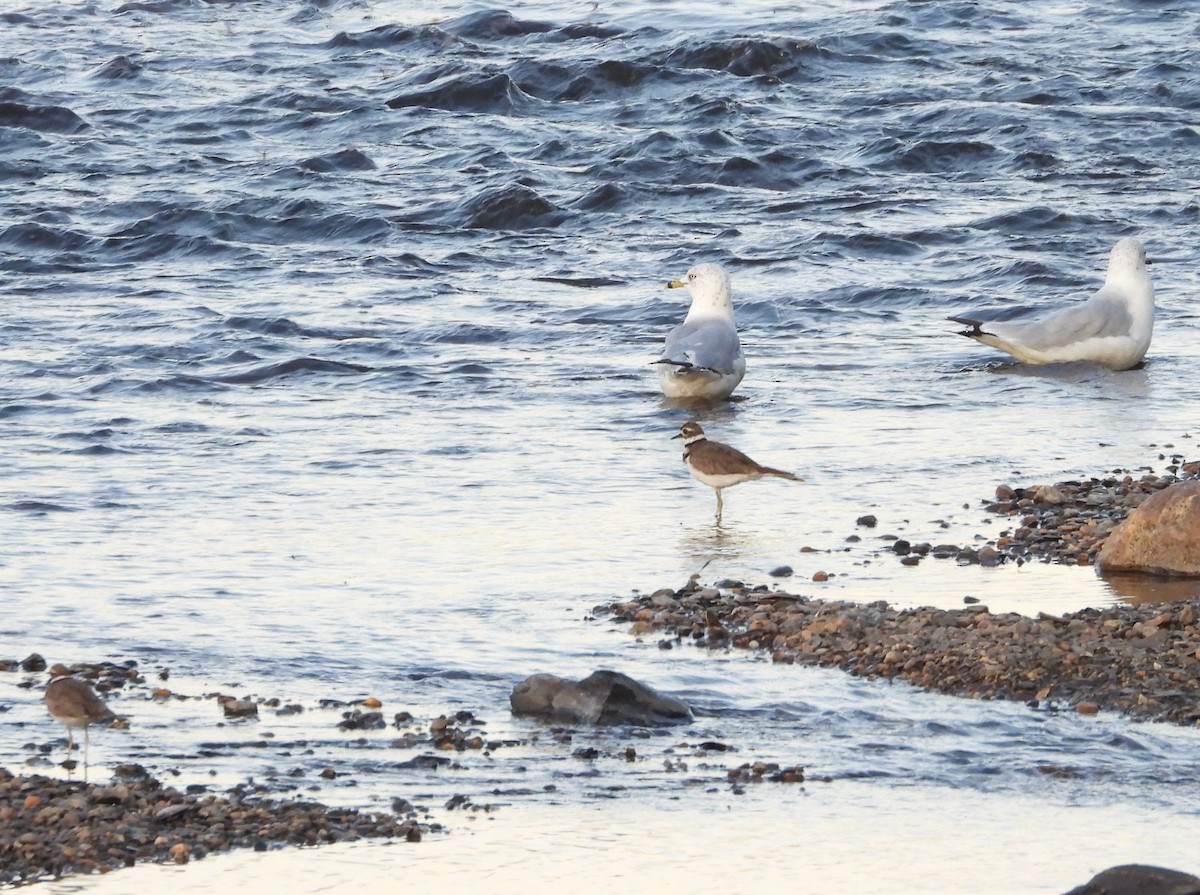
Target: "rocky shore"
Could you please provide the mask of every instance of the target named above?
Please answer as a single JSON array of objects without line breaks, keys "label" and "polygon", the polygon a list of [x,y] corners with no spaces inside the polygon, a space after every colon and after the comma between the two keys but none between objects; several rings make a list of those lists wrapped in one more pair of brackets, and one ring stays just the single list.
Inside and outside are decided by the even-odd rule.
[{"label": "rocky shore", "polygon": [[115,782],[103,785],[64,781],[39,775],[16,776],[0,768],[0,885],[31,882],[76,873],[106,872],[142,861],[186,863],[207,854],[245,846],[259,850],[288,845],[309,846],[368,838],[384,838],[402,842],[420,841],[423,829],[414,817],[332,808],[312,802],[262,799],[236,792],[225,795],[189,795],[161,784],[134,764],[118,767]]},{"label": "rocky shore", "polygon": [[[1140,475],[1121,469],[1109,475],[1062,481],[1052,484],[998,485],[994,500],[984,500],[985,511],[1011,522],[1009,526],[981,545],[913,543],[903,539],[893,540],[887,549],[899,555],[903,564],[916,565],[928,557],[954,560],[963,564],[998,565],[1004,563],[1037,561],[1079,565],[1092,565],[1110,532],[1149,497],[1179,482],[1200,480],[1200,461],[1185,461],[1182,454],[1159,454],[1159,459],[1169,463],[1162,475],[1147,470]],[[875,517],[862,517],[872,524]]]},{"label": "rocky shore", "polygon": [[895,609],[882,602],[867,604],[824,600],[728,581],[706,588],[693,579],[682,590],[663,589],[595,609],[598,615],[609,615],[639,637],[657,637],[663,649],[687,643],[710,649],[745,649],[766,652],[775,662],[834,667],[859,676],[902,680],[927,690],[974,698],[1020,700],[1040,708],[1064,708],[1084,713],[1115,711],[1140,719],[1195,725],[1200,717],[1200,601],[1086,609],[1060,616],[1041,614],[1034,619],[1014,613],[993,614],[984,605],[951,610],[929,608]]}]

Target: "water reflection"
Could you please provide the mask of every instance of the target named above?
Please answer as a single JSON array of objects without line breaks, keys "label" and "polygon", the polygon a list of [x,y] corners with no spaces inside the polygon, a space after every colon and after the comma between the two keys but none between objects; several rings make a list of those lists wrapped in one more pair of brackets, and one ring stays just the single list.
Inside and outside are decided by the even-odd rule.
[{"label": "water reflection", "polygon": [[686,524],[679,541],[679,552],[691,558],[697,565],[696,571],[701,572],[711,564],[720,560],[736,560],[752,552],[758,540],[753,529],[747,529],[737,522],[716,523],[708,513],[712,508],[711,501],[705,503],[703,522]]},{"label": "water reflection", "polygon": [[1168,577],[1135,573],[1100,572],[1099,577],[1108,590],[1118,599],[1131,604],[1180,601],[1200,596],[1200,578]]}]

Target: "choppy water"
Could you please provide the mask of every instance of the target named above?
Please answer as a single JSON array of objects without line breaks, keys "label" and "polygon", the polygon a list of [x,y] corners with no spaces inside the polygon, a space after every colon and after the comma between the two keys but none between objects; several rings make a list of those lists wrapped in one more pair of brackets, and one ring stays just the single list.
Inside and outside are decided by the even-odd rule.
[{"label": "choppy water", "polygon": [[[617,667],[694,700],[705,718],[681,739],[726,738],[742,751],[689,788],[660,770],[665,738],[638,747],[646,762],[580,778],[571,751],[512,746],[449,777],[398,771],[386,732],[348,746],[332,710],[220,729],[212,703],[124,704],[136,723],[97,742],[97,761],[129,757],[186,781],[220,784],[338,761],[353,771],[315,790],[321,798],[383,808],[398,794],[438,807],[451,792],[508,804],[485,823],[537,837],[588,827],[598,793],[620,801],[620,822],[692,830],[719,802],[744,800],[748,839],[786,824],[796,796],[767,789],[736,797],[710,780],[745,758],[805,764],[842,824],[882,831],[870,846],[833,848],[825,891],[870,890],[876,879],[963,892],[920,871],[889,875],[906,840],[892,819],[981,804],[996,809],[977,850],[949,859],[980,891],[1012,877],[1014,817],[1048,816],[1061,837],[1023,846],[1052,892],[1087,878],[1104,855],[1166,861],[1196,872],[1197,738],[1190,732],[960,702],[809,670],[641,645],[585,615],[609,597],[702,576],[757,581],[787,562],[802,593],[956,606],[970,594],[999,609],[1062,611],[1125,596],[1083,568],[901,568],[872,535],[966,542],[999,529],[980,509],[996,485],[1164,466],[1194,444],[1200,371],[1197,289],[1200,12],[1151,1],[1084,7],[1012,3],[594,4],[210,3],[8,3],[0,13],[0,577],[7,600],[0,651],[67,660],[125,658],[170,669],[178,692],[237,691],[302,702],[373,695],[419,714],[469,707],[496,733],[526,741],[540,730],[504,712],[510,685],[528,673]],[[670,436],[690,413],[661,402],[650,361],[685,306],[663,284],[702,259],[729,267],[749,369],[737,402],[701,415],[710,433],[809,481],[755,483],[727,492],[724,527],[712,526],[712,493],[686,478]],[[1098,286],[1111,243],[1129,233],[1146,241],[1161,310],[1147,366],[1139,371],[1015,367],[953,333],[947,313],[1066,300]],[[16,767],[56,733],[16,678],[4,683],[0,763]],[[472,848],[465,824],[426,860],[480,872],[493,851]],[[357,885],[415,853],[366,849],[347,883]],[[1157,811],[1160,852],[1115,845],[1154,838],[1131,804]],[[606,853],[604,837],[580,845],[574,873]],[[858,546],[845,542],[865,511],[881,519]],[[554,794],[496,798],[491,790],[541,789],[553,779]],[[1103,840],[1113,840],[1073,862],[1071,842]],[[804,582],[819,568],[836,576],[820,589]],[[272,732],[275,748],[237,747]],[[1038,768],[1072,767],[1066,783]]]}]

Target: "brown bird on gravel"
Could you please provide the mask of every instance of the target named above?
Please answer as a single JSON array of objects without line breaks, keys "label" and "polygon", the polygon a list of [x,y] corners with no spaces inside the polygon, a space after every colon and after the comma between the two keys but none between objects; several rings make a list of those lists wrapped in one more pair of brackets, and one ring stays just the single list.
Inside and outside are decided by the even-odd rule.
[{"label": "brown bird on gravel", "polygon": [[68,756],[74,747],[73,729],[82,728],[84,732],[84,782],[87,780],[89,738],[88,729],[93,724],[107,725],[119,719],[117,715],[110,710],[88,682],[70,676],[69,670],[59,663],[50,669],[51,679],[45,689],[44,702],[51,717],[66,727],[68,735]]}]

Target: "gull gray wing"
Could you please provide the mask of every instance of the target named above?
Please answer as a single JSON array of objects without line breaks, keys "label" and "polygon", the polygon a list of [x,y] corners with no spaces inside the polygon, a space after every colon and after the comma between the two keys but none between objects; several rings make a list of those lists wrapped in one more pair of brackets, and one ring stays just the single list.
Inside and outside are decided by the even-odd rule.
[{"label": "gull gray wing", "polygon": [[1038,351],[1046,351],[1094,338],[1129,336],[1133,320],[1124,297],[1115,290],[1103,288],[1086,302],[1061,309],[1027,322],[1001,322],[980,324],[984,333],[992,333],[1004,339]]},{"label": "gull gray wing", "polygon": [[686,322],[674,328],[667,337],[660,361],[711,369],[723,373],[734,372],[736,362],[741,354],[740,343],[736,330],[723,321],[715,320],[702,320],[693,322]]}]

